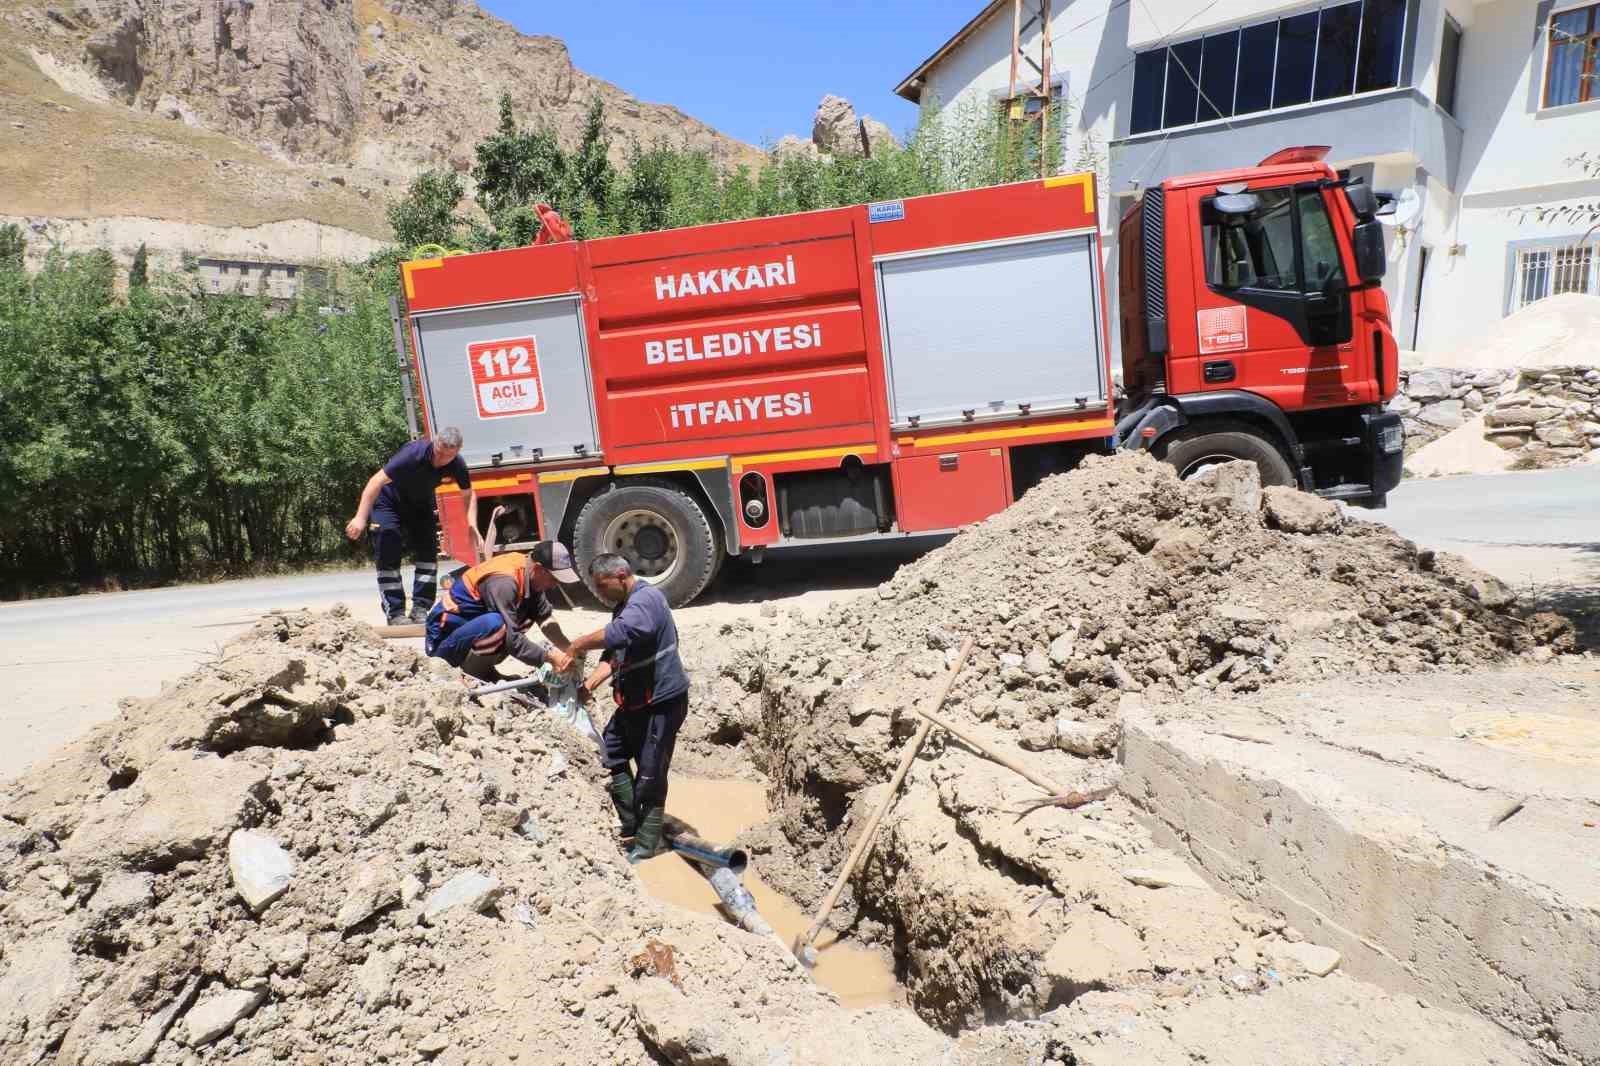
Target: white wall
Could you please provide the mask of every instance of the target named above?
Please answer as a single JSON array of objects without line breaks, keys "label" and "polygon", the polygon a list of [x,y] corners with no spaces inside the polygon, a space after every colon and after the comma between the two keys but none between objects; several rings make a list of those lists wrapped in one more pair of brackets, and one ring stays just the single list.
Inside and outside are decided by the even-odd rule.
[{"label": "white wall", "polygon": [[[1115,114],[1131,97],[1132,77],[1131,56],[1124,43],[1130,4],[1106,0],[1081,0],[1052,13],[1052,81],[1063,80],[1072,112],[1068,123],[1066,158],[1070,167],[1084,138],[1089,137],[1102,160],[1114,132]],[[922,93],[924,101],[937,101],[944,114],[952,115],[980,100],[997,100],[1009,92],[1012,21],[1010,6],[1001,9],[928,73]],[[1026,53],[1038,58],[1040,31],[1037,25],[1023,40]],[[1033,70],[1023,63],[1018,76],[1021,85],[1038,79]],[[1109,210],[1103,188],[1099,207],[1104,221]]]},{"label": "white wall", "polygon": [[[1536,23],[1536,4],[1528,0],[1505,0],[1474,4],[1453,0],[1447,6],[1464,28],[1457,111],[1464,133],[1457,210],[1432,234],[1438,245],[1424,302],[1421,350],[1444,350],[1474,337],[1504,314],[1509,286],[1508,244],[1538,239],[1580,236],[1586,226],[1579,222],[1541,223],[1532,216],[1531,209],[1600,200],[1600,181],[1589,179],[1566,159],[1592,147],[1600,150],[1600,101],[1551,109],[1539,108],[1546,58],[1546,40]],[[1453,244],[1459,254],[1447,254]]]}]

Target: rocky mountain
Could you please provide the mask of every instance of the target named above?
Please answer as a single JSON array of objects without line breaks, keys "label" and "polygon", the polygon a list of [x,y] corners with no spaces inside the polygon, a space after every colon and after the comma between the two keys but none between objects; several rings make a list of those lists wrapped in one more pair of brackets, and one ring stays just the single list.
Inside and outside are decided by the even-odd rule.
[{"label": "rocky mountain", "polygon": [[510,92],[525,122],[548,122],[566,142],[575,142],[590,99],[601,97],[618,158],[632,139],[646,144],[659,139],[707,151],[724,164],[760,164],[762,153],[667,105],[647,103],[576,68],[562,40],[523,34],[466,0],[0,0],[0,111],[11,120],[0,124],[0,217],[137,218],[207,226],[252,226],[298,218],[373,238],[384,236],[383,206],[417,171],[429,167],[471,168],[473,145],[496,124],[499,94]]}]

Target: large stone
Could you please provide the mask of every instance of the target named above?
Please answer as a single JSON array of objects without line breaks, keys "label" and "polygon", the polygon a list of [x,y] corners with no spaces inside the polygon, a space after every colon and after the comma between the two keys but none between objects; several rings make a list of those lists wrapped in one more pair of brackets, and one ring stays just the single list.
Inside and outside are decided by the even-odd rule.
[{"label": "large stone", "polygon": [[1264,489],[1264,510],[1271,525],[1286,532],[1306,534],[1337,531],[1342,525],[1342,517],[1337,507],[1331,502],[1287,486],[1270,486]]},{"label": "large stone", "polygon": [[220,846],[231,831],[260,817],[268,794],[268,769],[239,760],[226,760],[211,754],[177,751],[164,754],[128,787],[110,793],[88,812],[68,841],[63,857],[75,868],[96,870],[117,867],[161,871],[188,859],[201,858]]},{"label": "large stone", "polygon": [[235,888],[253,912],[259,914],[287,890],[295,872],[295,861],[273,838],[265,834],[248,830],[237,830],[230,836],[228,848],[229,870]]},{"label": "large stone", "polygon": [[861,134],[869,155],[876,155],[883,151],[898,146],[897,140],[887,125],[869,116],[862,116],[861,121]]},{"label": "large stone", "polygon": [[1529,434],[1519,430],[1500,430],[1487,432],[1484,436],[1488,441],[1505,450],[1514,450],[1526,444],[1529,439]]},{"label": "large stone", "polygon": [[1450,396],[1453,385],[1452,373],[1449,369],[1430,368],[1414,371],[1409,375],[1404,392],[1414,400],[1425,403],[1445,399]]},{"label": "large stone", "polygon": [[1571,447],[1584,445],[1587,436],[1570,422],[1565,420],[1554,420],[1538,424],[1535,428],[1535,435],[1551,447]]},{"label": "large stone", "polygon": [[1206,468],[1190,479],[1192,483],[1202,485],[1227,498],[1231,508],[1241,514],[1254,515],[1260,513],[1263,497],[1259,470],[1253,461],[1239,460],[1217,464]]},{"label": "large stone", "polygon": [[[1484,417],[1486,426],[1493,427],[1532,427],[1538,422],[1546,420],[1559,413],[1559,409],[1546,406],[1535,407],[1525,402],[1502,402],[1489,409]],[[1516,401],[1525,401],[1527,397],[1512,397]]]},{"label": "large stone", "polygon": [[0,980],[0,1062],[37,1063],[59,1042],[76,1014],[82,989],[70,944],[59,934],[47,938],[7,944],[5,954],[6,970]]},{"label": "large stone", "polygon": [[1465,421],[1465,409],[1463,399],[1448,399],[1425,405],[1417,415],[1417,420],[1427,425],[1446,430],[1459,427]]},{"label": "large stone", "polygon": [[820,102],[815,113],[812,134],[813,143],[823,153],[842,155],[863,155],[863,148],[860,123],[857,114],[849,100],[828,93]]},{"label": "large stone", "polygon": [[504,891],[499,880],[476,871],[466,871],[452,878],[430,894],[424,902],[421,917],[425,924],[433,924],[446,912],[453,909],[464,909],[475,912],[486,911]]},{"label": "large stone", "polygon": [[357,871],[335,920],[339,930],[345,931],[357,926],[373,915],[401,903],[400,881],[391,865],[383,859],[374,859],[365,864]]},{"label": "large stone", "polygon": [[1510,375],[1510,371],[1497,369],[1479,369],[1471,372],[1467,380],[1469,384],[1475,388],[1482,389],[1497,386],[1506,380]]},{"label": "large stone", "polygon": [[206,1045],[226,1035],[236,1023],[251,1015],[266,999],[268,992],[266,988],[254,989],[228,989],[209,995],[195,1006],[184,1016],[182,1042],[193,1047]]}]

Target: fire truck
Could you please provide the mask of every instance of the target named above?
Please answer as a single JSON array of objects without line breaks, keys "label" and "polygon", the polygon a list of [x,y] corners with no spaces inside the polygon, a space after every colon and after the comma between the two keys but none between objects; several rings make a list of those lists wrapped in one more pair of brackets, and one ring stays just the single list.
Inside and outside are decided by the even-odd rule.
[{"label": "fire truck", "polygon": [[[577,242],[548,208],[540,243],[518,249],[413,260],[401,267],[415,373],[428,426],[460,426],[485,533],[504,551],[547,537],[570,544],[583,571],[599,552],[618,552],[677,605],[694,599],[730,556],[760,556],[767,548],[947,532],[1002,510],[1045,476],[1110,447],[1148,449],[1187,476],[1236,457],[1256,461],[1264,481],[1378,506],[1400,478],[1402,427],[1382,406],[1397,388],[1397,352],[1381,282],[1385,267],[1379,195],[1339,177],[1315,149],[1294,149],[1249,168],[1171,179],[1147,190],[1119,222],[1121,390],[1114,385],[1095,178],[1088,173],[806,213]],[[466,563],[476,559],[460,490],[447,484],[438,496],[444,551]]]}]

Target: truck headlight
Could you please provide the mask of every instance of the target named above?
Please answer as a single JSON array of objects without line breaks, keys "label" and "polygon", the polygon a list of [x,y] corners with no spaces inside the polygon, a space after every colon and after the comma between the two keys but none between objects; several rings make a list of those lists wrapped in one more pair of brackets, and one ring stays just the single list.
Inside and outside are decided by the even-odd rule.
[{"label": "truck headlight", "polygon": [[1378,443],[1381,451],[1387,454],[1392,454],[1403,450],[1404,444],[1404,433],[1402,425],[1393,425],[1384,427],[1380,430]]}]

